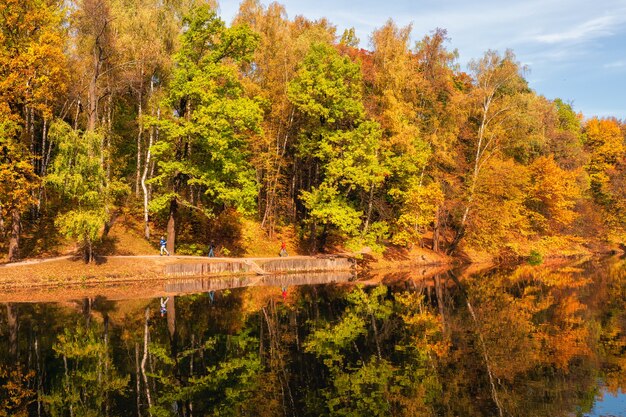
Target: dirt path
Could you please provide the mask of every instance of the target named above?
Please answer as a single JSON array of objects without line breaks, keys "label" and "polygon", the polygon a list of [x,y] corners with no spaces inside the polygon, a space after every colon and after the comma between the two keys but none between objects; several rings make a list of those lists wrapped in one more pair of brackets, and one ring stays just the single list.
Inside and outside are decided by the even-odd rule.
[{"label": "dirt path", "polygon": [[[221,257],[211,257],[187,255],[161,256],[162,255],[114,255],[110,256],[101,256],[97,257],[96,264],[113,259],[133,259],[137,260],[144,259],[179,260],[196,260],[205,262],[212,261],[231,261],[254,262],[258,260],[280,259],[277,257],[265,257],[243,258]],[[39,258],[10,263],[0,263],[0,268],[11,268],[32,265],[36,265],[44,263],[65,260],[74,260],[82,262],[80,256],[74,255],[69,255],[51,258]],[[315,257],[307,256],[290,256],[289,259],[315,259]]]},{"label": "dirt path", "polygon": [[243,275],[262,276],[280,273],[351,270],[351,264],[344,258],[321,258],[304,256],[256,258],[212,258],[196,256],[119,255],[115,256],[98,257],[94,263],[85,264],[80,257],[67,256],[45,259],[32,259],[21,262],[0,265],[0,290],[9,291],[20,289],[52,288],[73,286],[106,285],[131,282],[154,282],[174,277],[221,276]]}]

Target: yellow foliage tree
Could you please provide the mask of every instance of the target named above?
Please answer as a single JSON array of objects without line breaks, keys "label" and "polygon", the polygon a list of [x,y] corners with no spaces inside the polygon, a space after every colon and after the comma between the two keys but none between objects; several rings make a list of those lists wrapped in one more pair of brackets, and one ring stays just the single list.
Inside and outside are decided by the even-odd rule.
[{"label": "yellow foliage tree", "polygon": [[624,137],[621,131],[619,123],[615,120],[593,118],[586,123],[584,131],[586,145],[590,153],[590,160],[585,169],[589,175],[591,195],[595,202],[601,206],[606,215],[606,223],[612,230],[623,229],[626,224],[624,192],[617,184],[623,183],[623,179],[626,168],[624,155],[626,148],[624,144]]},{"label": "yellow foliage tree", "polygon": [[573,222],[577,216],[575,209],[576,202],[581,196],[580,189],[576,181],[580,173],[576,171],[567,171],[559,167],[552,155],[537,158],[530,166],[530,177],[529,198],[527,204],[533,212],[532,219],[540,232],[558,232]]}]

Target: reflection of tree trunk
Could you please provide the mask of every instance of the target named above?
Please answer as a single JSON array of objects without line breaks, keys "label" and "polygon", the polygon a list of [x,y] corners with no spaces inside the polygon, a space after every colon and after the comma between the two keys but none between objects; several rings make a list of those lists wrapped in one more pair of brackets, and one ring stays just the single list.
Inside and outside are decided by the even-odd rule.
[{"label": "reflection of tree trunk", "polygon": [[503,411],[502,406],[499,400],[490,363],[490,360],[487,351],[486,346],[477,318],[469,300],[469,298],[466,298],[466,302],[471,315],[475,323],[482,350],[483,356],[486,366],[491,387],[492,397],[498,409],[499,415],[501,417],[503,416]]},{"label": "reflection of tree trunk", "polygon": [[260,320],[259,327],[259,355],[261,363],[262,366],[263,364],[264,344],[264,332],[263,317],[259,315],[259,322]]},{"label": "reflection of tree trunk", "polygon": [[[178,336],[176,326],[176,315],[175,296],[170,296],[166,303],[167,313],[167,322],[170,339],[170,356],[174,361],[173,374],[179,381],[181,376],[181,371],[179,366],[178,349]],[[177,405],[179,410],[183,410],[183,415],[185,415],[184,409],[185,409],[185,400],[177,400]]]},{"label": "reflection of tree trunk", "polygon": [[[109,356],[108,343],[109,339],[108,335],[109,319],[108,314],[104,313],[103,315],[104,335],[104,377],[108,387],[109,367]],[[109,415],[110,404],[109,403],[109,393],[106,389],[104,393],[105,409],[105,416],[108,417]]]},{"label": "reflection of tree trunk", "polygon": [[41,407],[42,403],[41,398],[43,394],[43,374],[41,368],[41,361],[39,348],[38,335],[39,334],[35,333],[35,340],[34,344],[36,359],[37,383],[37,413],[38,417],[41,417]]},{"label": "reflection of tree trunk", "polygon": [[91,315],[91,305],[92,307],[91,299],[88,297],[84,297],[83,300],[82,310],[85,321],[86,328],[89,328]]},{"label": "reflection of tree trunk", "polygon": [[444,302],[443,291],[441,283],[441,275],[437,274],[434,278],[437,300],[438,307],[442,322],[442,330],[445,335],[445,321],[446,323],[445,317]]},{"label": "reflection of tree trunk", "polygon": [[[285,402],[284,395],[285,391],[289,397],[292,413],[295,412],[295,403],[289,383],[289,379],[283,361],[280,343],[280,337],[277,329],[274,324],[278,320],[271,319],[267,312],[267,309],[263,306],[262,310],[268,329],[270,348],[270,366],[272,367],[276,366],[280,369],[279,378],[281,385],[281,390],[283,394],[283,405],[286,416],[287,412],[287,408]],[[272,303],[270,306],[275,307]]]},{"label": "reflection of tree trunk", "polygon": [[17,208],[13,208],[11,211],[12,224],[11,227],[11,235],[9,243],[9,248],[8,257],[10,262],[16,261],[19,257],[19,243],[21,231],[21,217],[19,212]]},{"label": "reflection of tree trunk", "polygon": [[372,323],[372,325],[374,332],[374,336],[379,360],[382,360],[382,356],[381,351],[379,340],[379,333],[377,327],[376,320],[374,314],[370,314]]},{"label": "reflection of tree trunk", "polygon": [[149,328],[148,326],[149,322],[150,312],[149,306],[145,311],[144,341],[144,350],[143,357],[141,363],[141,369],[145,386],[148,405],[148,412],[151,417],[152,415],[150,409],[152,406],[150,391],[145,367],[148,355]]},{"label": "reflection of tree trunk", "polygon": [[135,367],[136,389],[136,399],[137,417],[141,417],[141,392],[140,381],[139,348],[139,344],[135,342]]},{"label": "reflection of tree trunk", "polygon": [[18,347],[18,322],[17,313],[14,306],[10,303],[6,303],[7,315],[7,321],[9,333],[9,354],[11,359],[17,361]]},{"label": "reflection of tree trunk", "polygon": [[175,297],[173,296],[168,299],[166,304],[167,312],[167,319],[168,329],[170,336],[170,340],[174,340],[176,333],[176,316],[175,301]]},{"label": "reflection of tree trunk", "polygon": [[450,275],[462,292],[466,301],[467,306],[475,325],[477,334],[480,344],[483,357],[488,375],[491,388],[492,398],[498,409],[498,413],[500,417],[503,417],[503,409],[499,399],[493,375],[485,341],[480,329],[481,327],[473,308],[469,299],[469,295],[454,274],[450,272]]},{"label": "reflection of tree trunk", "polygon": [[[63,357],[65,377],[65,384],[66,392],[69,392],[70,390],[69,370],[68,369],[67,358],[65,354],[64,353]],[[70,417],[74,417],[72,401],[69,402]]]},{"label": "reflection of tree trunk", "polygon": [[[195,334],[191,334],[191,348],[192,352],[190,356],[189,378],[193,378],[194,374],[194,354],[193,352],[195,348]],[[189,417],[193,417],[193,403],[192,399],[189,399],[188,406],[189,413]]]}]

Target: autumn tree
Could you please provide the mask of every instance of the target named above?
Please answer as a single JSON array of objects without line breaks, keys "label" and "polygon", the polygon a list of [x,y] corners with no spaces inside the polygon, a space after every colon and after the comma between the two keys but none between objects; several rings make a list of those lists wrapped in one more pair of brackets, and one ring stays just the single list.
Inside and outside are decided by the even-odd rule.
[{"label": "autumn tree", "polygon": [[567,171],[559,167],[552,155],[548,157],[538,157],[530,166],[530,181],[529,198],[526,204],[535,212],[531,217],[533,222],[541,233],[557,233],[573,223],[577,216],[575,209],[576,201],[581,198],[581,193],[577,182],[579,174],[577,171]]},{"label": "autumn tree", "polygon": [[481,179],[481,175],[488,162],[499,154],[507,143],[511,131],[510,118],[516,114],[516,108],[519,102],[517,94],[528,88],[521,74],[521,69],[512,51],[508,50],[503,56],[495,51],[489,51],[479,60],[472,61],[470,65],[474,78],[474,85],[468,97],[468,103],[470,131],[468,139],[468,151],[470,164],[466,179],[465,206],[462,210],[456,235],[448,250],[454,251],[466,232],[466,227],[473,204],[475,200],[477,187]]},{"label": "autumn tree", "polygon": [[392,173],[386,184],[387,193],[380,196],[381,202],[390,202],[394,213],[393,242],[401,244],[410,245],[420,242],[433,223],[434,229],[433,248],[438,249],[439,216],[445,199],[443,183],[449,181],[449,172],[456,164],[453,144],[458,130],[458,92],[454,85],[453,72],[456,53],[445,50],[446,32],[438,29],[431,35],[425,37],[412,48],[410,44],[411,26],[400,28],[391,20],[372,34],[372,71],[371,80],[365,79],[372,83],[371,100],[376,104],[370,110],[383,125],[383,146],[390,152],[389,165]]},{"label": "autumn tree", "polygon": [[[35,203],[34,191],[38,188],[39,178],[36,174],[29,158],[29,154],[25,146],[17,140],[19,128],[16,122],[10,119],[10,115],[7,110],[4,114],[5,119],[0,124],[0,197],[0,218],[11,218],[11,232],[9,244],[9,261],[15,261],[19,256],[19,248],[21,229],[21,218],[20,213],[24,212],[31,204]],[[3,117],[1,110],[0,117]]]},{"label": "autumn tree", "polygon": [[[3,179],[3,189],[0,195],[1,217],[11,219],[11,235],[9,247],[9,259],[14,261],[18,257],[23,213],[36,198],[37,180],[36,172],[40,171],[41,158],[46,152],[46,127],[58,94],[62,94],[66,86],[66,60],[64,54],[66,35],[63,26],[62,2],[37,0],[30,2],[8,1],[0,5],[0,101],[0,106],[2,153],[0,161]],[[36,135],[37,120],[43,124],[41,136]]]},{"label": "autumn tree", "polygon": [[623,190],[624,164],[624,139],[617,121],[610,119],[603,119],[593,118],[586,123],[584,131],[585,139],[585,144],[591,155],[589,163],[585,167],[590,179],[590,192],[593,199],[603,210],[606,214],[606,224],[617,231],[625,225],[624,216],[625,202]]},{"label": "autumn tree", "polygon": [[109,2],[102,0],[82,0],[73,17],[75,26],[78,34],[77,41],[77,50],[84,75],[86,84],[82,86],[87,92],[86,101],[86,110],[87,116],[86,129],[93,132],[98,125],[102,110],[102,99],[109,94],[110,90],[102,81],[110,76],[115,52],[115,38],[112,28],[112,19]]}]

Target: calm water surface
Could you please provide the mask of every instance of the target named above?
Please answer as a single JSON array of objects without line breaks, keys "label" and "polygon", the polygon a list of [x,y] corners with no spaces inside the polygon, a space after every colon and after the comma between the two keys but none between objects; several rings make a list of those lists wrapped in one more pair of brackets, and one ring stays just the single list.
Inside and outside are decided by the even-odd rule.
[{"label": "calm water surface", "polygon": [[354,279],[345,275],[269,277],[251,282],[247,279],[170,281],[152,284],[146,294],[162,291],[163,298],[146,298],[135,292],[127,297],[95,289],[84,298],[74,299],[62,291],[51,295],[58,302],[26,303],[5,302],[0,308],[0,416],[485,416],[626,416],[626,269],[624,260],[614,259],[549,268],[528,266],[475,273],[460,271],[440,273],[421,270]]}]

